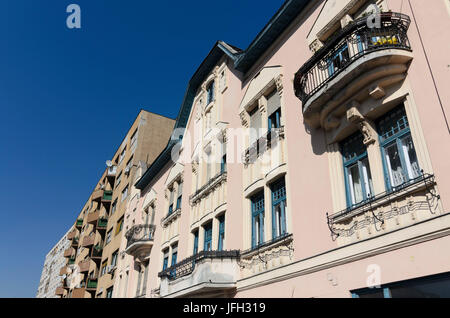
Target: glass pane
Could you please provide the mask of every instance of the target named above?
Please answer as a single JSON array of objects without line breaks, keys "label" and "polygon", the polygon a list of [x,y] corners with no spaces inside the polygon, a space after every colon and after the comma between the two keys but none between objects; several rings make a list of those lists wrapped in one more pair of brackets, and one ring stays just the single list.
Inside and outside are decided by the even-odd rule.
[{"label": "glass pane", "polygon": [[409,179],[414,179],[420,176],[420,171],[414,146],[411,136],[409,135],[401,140],[403,153],[405,160],[408,175]]},{"label": "glass pane", "polygon": [[281,204],[277,204],[274,208],[275,218],[274,216],[275,222],[274,226],[275,230],[275,237],[279,237],[280,236],[282,232],[281,225],[282,220],[281,219]]},{"label": "glass pane", "polygon": [[365,190],[366,198],[374,195],[373,186],[369,163],[368,158],[365,158],[361,160],[364,185]]},{"label": "glass pane", "polygon": [[361,298],[384,298],[383,288],[374,288],[372,289],[368,289],[368,291],[366,291],[360,294],[357,293],[360,299]]},{"label": "glass pane", "polygon": [[403,171],[399,154],[396,143],[390,145],[385,148],[386,162],[390,180],[392,186],[394,187],[400,185],[406,181]]},{"label": "glass pane", "polygon": [[352,203],[353,204],[360,203],[363,199],[362,187],[361,182],[358,165],[354,163],[354,165],[349,167],[348,169],[349,181],[350,192]]},{"label": "glass pane", "polygon": [[446,279],[432,280],[421,280],[409,283],[404,283],[398,286],[390,287],[391,294],[393,298],[450,298],[450,281],[447,277]]}]

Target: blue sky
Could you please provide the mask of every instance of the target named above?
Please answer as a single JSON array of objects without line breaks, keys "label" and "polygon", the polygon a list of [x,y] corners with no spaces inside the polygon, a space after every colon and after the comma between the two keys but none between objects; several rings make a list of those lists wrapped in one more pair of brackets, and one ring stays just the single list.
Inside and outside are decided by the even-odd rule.
[{"label": "blue sky", "polygon": [[[281,5],[283,0],[172,1],[124,0],[0,0],[0,135],[3,142],[0,151],[0,213],[3,225],[0,234],[0,297],[35,297],[45,255],[73,223],[105,167],[105,161],[111,157],[141,108],[173,118],[177,115],[188,81],[217,40],[223,40],[244,50]],[[66,6],[76,2],[81,8],[81,30],[73,30],[66,28]]]}]

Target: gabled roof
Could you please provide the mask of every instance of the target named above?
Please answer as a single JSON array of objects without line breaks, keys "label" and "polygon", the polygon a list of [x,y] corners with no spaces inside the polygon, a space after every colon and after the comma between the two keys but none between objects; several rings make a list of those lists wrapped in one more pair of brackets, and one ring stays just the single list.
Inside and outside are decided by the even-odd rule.
[{"label": "gabled roof", "polygon": [[[289,25],[312,0],[286,0],[280,8],[256,37],[245,51],[226,43],[222,41],[217,42],[192,77],[188,84],[179,113],[176,120],[174,131],[178,128],[186,128],[187,123],[191,110],[196,91],[206,77],[225,54],[233,60],[235,68],[239,71],[245,73],[250,69]],[[149,183],[167,163],[171,161],[171,153],[172,149],[179,141],[179,136],[172,136],[163,152],[158,156],[135,186],[139,189],[144,189]]]},{"label": "gabled roof", "polygon": [[179,141],[179,136],[174,135],[178,128],[186,128],[187,123],[195,96],[196,92],[206,76],[210,73],[222,57],[226,55],[234,61],[242,54],[241,50],[222,41],[218,41],[214,46],[192,77],[188,84],[179,113],[178,114],[174,128],[174,132],[171,137],[166,147],[149,167],[142,177],[135,185],[137,189],[144,189],[149,183],[161,170],[165,165],[171,161],[171,152],[173,148]]}]

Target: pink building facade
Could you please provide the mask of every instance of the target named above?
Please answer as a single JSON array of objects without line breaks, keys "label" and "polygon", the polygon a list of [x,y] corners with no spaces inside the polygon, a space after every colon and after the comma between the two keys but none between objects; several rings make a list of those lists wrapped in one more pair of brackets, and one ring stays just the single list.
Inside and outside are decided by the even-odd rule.
[{"label": "pink building facade", "polygon": [[430,297],[449,295],[450,254],[446,252],[450,230],[449,202],[450,198],[450,139],[448,122],[450,98],[446,85],[450,80],[448,56],[450,52],[450,13],[448,1],[391,0],[371,1],[360,0],[316,1],[286,1],[245,51],[218,41],[190,81],[172,136],[166,148],[150,167],[142,167],[142,176],[137,180],[125,221],[126,233],[114,289],[116,297]]}]

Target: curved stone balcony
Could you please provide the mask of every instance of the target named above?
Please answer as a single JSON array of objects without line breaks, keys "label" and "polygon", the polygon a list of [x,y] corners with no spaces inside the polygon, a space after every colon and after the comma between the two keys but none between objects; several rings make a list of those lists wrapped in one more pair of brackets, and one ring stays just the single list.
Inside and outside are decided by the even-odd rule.
[{"label": "curved stone balcony", "polygon": [[166,269],[157,275],[161,278],[160,293],[160,297],[182,297],[201,296],[210,297],[218,295],[224,296],[228,292],[232,292],[236,287],[236,283],[239,276],[239,267],[240,251],[234,250],[232,251],[202,251]]},{"label": "curved stone balcony", "polygon": [[147,258],[150,254],[151,250],[153,246],[153,242],[155,229],[155,225],[142,224],[140,225],[135,225],[126,232],[125,236],[127,240],[127,245],[125,251],[128,254],[133,256],[138,259],[143,260]]},{"label": "curved stone balcony", "polygon": [[346,26],[329,40],[303,65],[295,75],[294,86],[296,95],[302,102],[305,122],[315,128],[325,125],[330,119],[326,117],[335,109],[352,98],[363,99],[369,96],[378,99],[384,96],[384,89],[404,79],[412,57],[411,49],[407,34],[410,23],[410,18],[404,14],[388,12],[380,15],[380,27],[369,27],[366,16],[356,20]]}]

